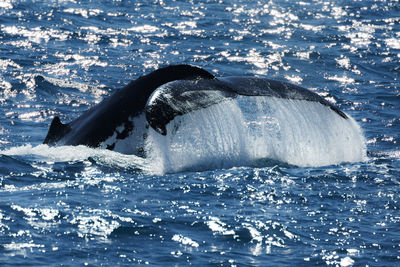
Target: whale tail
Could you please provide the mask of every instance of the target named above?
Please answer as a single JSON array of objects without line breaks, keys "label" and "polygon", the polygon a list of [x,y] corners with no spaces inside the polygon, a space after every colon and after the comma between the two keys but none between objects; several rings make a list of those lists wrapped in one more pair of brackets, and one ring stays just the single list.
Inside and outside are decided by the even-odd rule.
[{"label": "whale tail", "polygon": [[[169,82],[185,80],[211,80],[215,78],[212,74],[201,68],[194,66],[182,64],[183,65],[172,65],[158,69],[131,82],[126,86],[118,90],[110,97],[106,98],[97,105],[88,110],[76,119],[64,125],[57,116],[54,118],[51,124],[47,135],[43,143],[50,145],[55,145],[59,144],[68,145],[84,145],[92,147],[98,147],[101,143],[114,134],[116,128],[121,125],[130,125],[129,118],[139,115],[144,109],[149,97],[156,89]],[[126,133],[129,133],[129,126]],[[161,117],[162,114],[156,115]]]},{"label": "whale tail", "polygon": [[43,143],[46,144],[50,144],[50,145],[54,144],[60,140],[64,135],[68,133],[71,129],[69,125],[70,124],[63,124],[58,116],[56,116],[52,121],[47,135]]}]

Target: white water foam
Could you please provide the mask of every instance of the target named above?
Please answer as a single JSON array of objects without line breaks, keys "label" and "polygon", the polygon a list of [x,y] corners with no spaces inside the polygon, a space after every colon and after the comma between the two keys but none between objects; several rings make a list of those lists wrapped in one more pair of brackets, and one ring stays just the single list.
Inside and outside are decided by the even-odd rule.
[{"label": "white water foam", "polygon": [[52,164],[56,162],[69,162],[86,161],[90,158],[92,158],[97,162],[102,165],[113,167],[132,169],[135,168],[148,172],[153,172],[148,167],[147,160],[135,155],[127,155],[104,149],[96,149],[83,146],[62,146],[52,147],[44,144],[36,146],[28,145],[16,147],[1,151],[0,154],[10,156],[26,156],[31,158],[31,160],[39,162],[45,162],[49,164]]},{"label": "white water foam", "polygon": [[323,166],[348,162],[356,162],[365,160],[366,154],[365,141],[360,127],[352,118],[344,119],[328,107],[316,102],[297,100],[292,100],[270,97],[238,97],[237,99],[224,102],[210,107],[177,117],[167,125],[167,136],[162,136],[150,128],[146,148],[147,154],[152,160],[156,172],[176,172],[184,170],[197,170],[249,165],[253,164],[261,159],[271,159],[298,166]]}]

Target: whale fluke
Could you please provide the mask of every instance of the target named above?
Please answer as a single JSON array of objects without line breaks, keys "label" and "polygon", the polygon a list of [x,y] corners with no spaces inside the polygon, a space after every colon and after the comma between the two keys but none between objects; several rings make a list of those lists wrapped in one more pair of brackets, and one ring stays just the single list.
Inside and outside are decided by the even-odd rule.
[{"label": "whale fluke", "polygon": [[[162,135],[167,135],[167,126],[175,117],[184,115],[196,110],[203,109],[222,102],[231,100],[240,96],[248,96],[252,97],[265,96],[278,99],[301,100],[319,103],[329,108],[343,119],[349,119],[346,114],[317,94],[299,86],[284,82],[254,77],[232,77],[218,78],[199,67],[188,65],[174,65],[161,68],[138,78],[88,110],[71,122],[63,124],[58,117],[54,117],[44,143],[51,145],[85,145],[91,147],[103,147],[111,149],[118,148],[125,151],[125,146],[133,146],[138,152],[143,146],[143,141],[147,135],[147,130],[149,126]],[[134,144],[123,143],[129,136],[134,136]],[[229,117],[233,114],[223,114]]]},{"label": "whale fluke", "polygon": [[167,135],[166,125],[176,117],[203,108],[237,97],[238,95],[247,96],[266,96],[286,99],[311,101],[319,103],[330,108],[344,119],[348,118],[346,114],[317,94],[302,87],[284,82],[264,78],[246,77],[228,77],[224,78],[217,78],[205,80],[177,80],[163,85],[156,89],[149,98],[145,108],[146,119],[151,127],[162,135]]}]

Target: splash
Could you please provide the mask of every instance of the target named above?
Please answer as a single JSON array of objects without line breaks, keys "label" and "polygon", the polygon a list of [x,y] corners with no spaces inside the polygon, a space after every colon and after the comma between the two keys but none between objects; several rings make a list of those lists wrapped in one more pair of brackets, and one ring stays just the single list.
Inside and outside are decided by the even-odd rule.
[{"label": "splash", "polygon": [[168,136],[162,136],[150,128],[146,148],[148,155],[156,165],[159,172],[178,172],[184,170],[199,170],[221,168],[227,168],[235,166],[250,166],[263,159],[270,159],[297,166],[323,166],[348,162],[356,162],[364,160],[366,156],[366,150],[364,138],[360,128],[353,118],[345,119],[339,116],[329,108],[316,102],[283,99],[271,97],[238,97],[237,99],[225,102],[175,118],[167,127]]}]

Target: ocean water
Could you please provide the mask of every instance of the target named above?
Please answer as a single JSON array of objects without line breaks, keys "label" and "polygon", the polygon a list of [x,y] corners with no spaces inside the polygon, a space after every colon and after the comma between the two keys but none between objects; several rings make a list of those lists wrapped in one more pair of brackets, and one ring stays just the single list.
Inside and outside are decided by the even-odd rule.
[{"label": "ocean water", "polygon": [[[0,4],[0,234],[0,266],[99,266],[143,264],[169,266],[205,265],[218,266],[306,266],[321,265],[344,266],[398,266],[400,262],[400,94],[399,90],[400,58],[400,2],[387,0],[241,1],[210,0],[206,1],[22,1],[2,0]],[[64,122],[70,121],[132,80],[163,66],[182,63],[196,65],[218,76],[256,76],[291,82],[315,91],[354,119],[354,140],[338,138],[343,122],[332,122],[328,113],[311,104],[269,99],[252,99],[248,109],[258,116],[247,121],[257,135],[250,136],[230,130],[230,125],[241,124],[234,106],[214,106],[179,122],[187,127],[176,134],[173,150],[162,150],[155,135],[153,147],[158,154],[150,159],[82,146],[49,147],[42,144],[52,118],[57,115]],[[278,121],[265,117],[263,108],[272,109],[281,114]],[[318,150],[322,144],[309,139],[323,141],[318,132],[325,132],[324,150]],[[305,114],[302,121],[292,118],[297,113]],[[195,121],[201,121],[205,128],[194,128]],[[283,137],[278,135],[278,129],[287,129]],[[342,151],[350,147],[355,156]],[[223,117],[227,110],[236,115]]]}]

